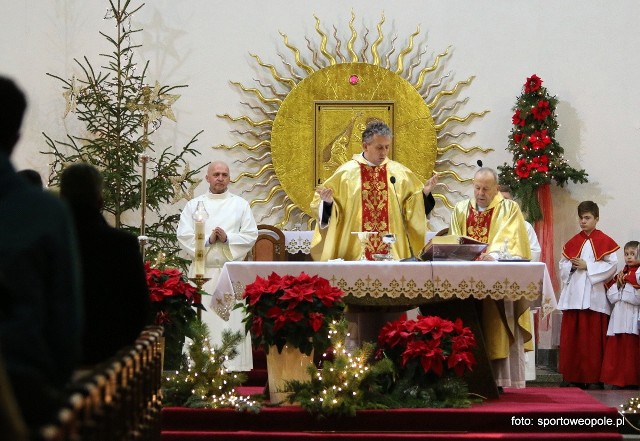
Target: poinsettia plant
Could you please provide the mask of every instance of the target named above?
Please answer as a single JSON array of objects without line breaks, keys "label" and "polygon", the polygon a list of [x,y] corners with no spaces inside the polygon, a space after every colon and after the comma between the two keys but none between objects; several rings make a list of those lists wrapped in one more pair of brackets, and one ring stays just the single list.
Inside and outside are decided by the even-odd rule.
[{"label": "poinsettia plant", "polygon": [[462,376],[466,372],[472,370],[476,362],[472,351],[476,346],[475,338],[469,327],[465,327],[459,318],[455,322],[435,316],[419,316],[414,320],[397,320],[386,324],[381,330],[378,336],[378,349],[376,353],[376,359],[390,358],[399,369],[401,376],[410,377],[415,382],[424,384],[432,382],[443,376]]},{"label": "poinsettia plant", "polygon": [[161,325],[181,323],[185,325],[196,317],[197,309],[204,309],[201,303],[201,295],[203,294],[196,286],[192,285],[182,272],[175,268],[167,268],[161,269],[151,266],[149,262],[145,262],[145,268],[150,297],[152,304],[152,309],[155,319],[155,324]]},{"label": "poinsettia plant", "polygon": [[259,277],[251,284],[247,285],[243,294],[244,303],[240,303],[237,307],[243,309],[245,313],[244,323],[247,331],[250,330],[253,346],[262,346],[267,354],[273,345],[280,353],[286,344],[295,347],[305,354],[310,355],[313,349],[321,351],[329,346],[329,326],[333,320],[338,319],[344,314],[343,291],[331,285],[328,280],[318,276],[311,276],[303,272],[297,276],[272,274],[266,278]]},{"label": "poinsettia plant", "polygon": [[170,369],[177,369],[180,365],[182,357],[182,347],[186,337],[193,337],[188,335],[191,323],[197,319],[197,309],[205,310],[201,302],[201,296],[205,293],[191,284],[182,271],[175,268],[162,268],[152,267],[149,262],[145,262],[146,276],[155,324],[164,326],[165,348],[165,368]]}]

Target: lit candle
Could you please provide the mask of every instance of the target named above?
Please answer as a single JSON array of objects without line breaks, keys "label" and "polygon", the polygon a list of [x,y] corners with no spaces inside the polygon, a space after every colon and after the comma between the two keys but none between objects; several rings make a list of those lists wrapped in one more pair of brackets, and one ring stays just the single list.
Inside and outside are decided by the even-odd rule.
[{"label": "lit candle", "polygon": [[195,259],[194,261],[195,277],[204,277],[205,269],[205,222],[208,218],[208,214],[202,201],[197,204],[197,208],[193,215],[193,219],[195,222]]}]

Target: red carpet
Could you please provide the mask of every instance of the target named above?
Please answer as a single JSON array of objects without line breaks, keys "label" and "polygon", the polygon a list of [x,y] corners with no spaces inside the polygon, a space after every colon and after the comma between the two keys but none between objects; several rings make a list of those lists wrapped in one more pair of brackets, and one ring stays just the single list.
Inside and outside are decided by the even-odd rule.
[{"label": "red carpet", "polygon": [[297,406],[270,408],[265,408],[258,414],[247,414],[228,409],[214,410],[203,409],[165,408],[162,413],[162,441],[219,440],[293,440],[308,439],[319,440],[344,439],[427,439],[446,439],[450,440],[489,439],[516,440],[532,439],[597,440],[622,440],[616,426],[621,421],[616,408],[605,406],[580,389],[574,388],[528,388],[524,389],[506,389],[499,400],[488,401],[468,409],[419,409],[367,410],[358,412],[356,417],[317,419]]}]

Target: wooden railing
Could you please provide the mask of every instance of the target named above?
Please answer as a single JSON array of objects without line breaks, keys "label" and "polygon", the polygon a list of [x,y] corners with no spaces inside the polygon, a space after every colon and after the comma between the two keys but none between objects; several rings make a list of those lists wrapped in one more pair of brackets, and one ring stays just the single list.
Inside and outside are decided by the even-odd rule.
[{"label": "wooden railing", "polygon": [[46,441],[113,441],[144,440],[153,441],[160,440],[160,417],[161,411],[160,391],[162,372],[162,327],[148,327],[140,335],[134,345],[122,349],[117,355],[80,376],[71,386],[71,393],[65,406],[60,410],[57,422],[43,429],[42,438]]}]

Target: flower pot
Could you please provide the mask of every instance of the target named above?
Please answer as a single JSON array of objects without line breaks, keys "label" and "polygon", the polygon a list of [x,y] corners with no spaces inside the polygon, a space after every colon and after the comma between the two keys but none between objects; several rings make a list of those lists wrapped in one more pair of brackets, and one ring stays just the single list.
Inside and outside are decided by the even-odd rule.
[{"label": "flower pot", "polygon": [[276,404],[287,405],[286,400],[288,393],[284,392],[285,382],[293,380],[304,381],[309,380],[309,376],[307,372],[308,365],[313,363],[313,352],[309,355],[302,354],[297,348],[285,345],[280,354],[276,346],[270,346],[267,356],[267,363],[268,381],[270,400],[272,404]]}]

